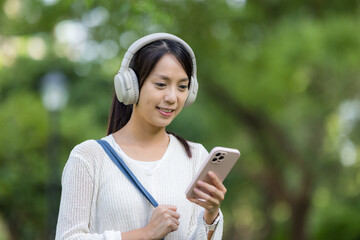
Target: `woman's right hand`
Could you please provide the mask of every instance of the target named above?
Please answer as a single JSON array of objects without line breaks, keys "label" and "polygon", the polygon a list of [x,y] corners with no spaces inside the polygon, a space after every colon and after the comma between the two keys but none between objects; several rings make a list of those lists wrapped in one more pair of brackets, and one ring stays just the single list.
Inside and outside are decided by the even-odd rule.
[{"label": "woman's right hand", "polygon": [[177,230],[179,225],[180,224],[178,220],[180,216],[177,212],[177,210],[176,206],[168,205],[160,205],[154,209],[151,216],[150,221],[144,228],[147,234],[146,235],[151,239],[162,239],[169,234],[169,233]]}]

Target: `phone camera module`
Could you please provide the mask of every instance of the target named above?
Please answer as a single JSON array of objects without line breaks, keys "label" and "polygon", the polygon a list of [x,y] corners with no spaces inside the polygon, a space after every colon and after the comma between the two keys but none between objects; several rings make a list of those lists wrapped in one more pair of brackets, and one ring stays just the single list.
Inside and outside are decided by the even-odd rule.
[{"label": "phone camera module", "polygon": [[224,158],[224,157],[226,154],[226,152],[224,152],[220,151],[220,152],[215,153],[215,157],[210,161],[215,164],[220,164]]}]

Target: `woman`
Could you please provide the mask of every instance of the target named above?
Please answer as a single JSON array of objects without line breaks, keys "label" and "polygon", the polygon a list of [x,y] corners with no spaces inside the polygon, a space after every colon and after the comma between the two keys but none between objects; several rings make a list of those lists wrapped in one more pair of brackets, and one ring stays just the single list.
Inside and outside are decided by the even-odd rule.
[{"label": "woman", "polygon": [[[184,192],[208,154],[204,147],[200,144],[188,142],[177,135],[167,132],[166,128],[181,111],[183,107],[191,104],[196,99],[197,87],[195,57],[190,47],[182,40],[173,35],[162,33],[148,35],[135,42],[126,53],[119,72],[115,77],[115,92],[116,90],[109,119],[108,136],[102,138],[112,146],[134,174],[160,205],[154,209],[150,204],[115,165],[97,142],[93,140],[86,141],[76,146],[72,151],[64,169],[62,180],[62,194],[57,228],[56,239],[181,239],[222,239],[223,218],[220,209],[220,204],[227,190],[214,173],[208,173],[214,184],[200,182],[195,192],[198,198],[186,199]],[[207,195],[203,190],[212,193]]]}]

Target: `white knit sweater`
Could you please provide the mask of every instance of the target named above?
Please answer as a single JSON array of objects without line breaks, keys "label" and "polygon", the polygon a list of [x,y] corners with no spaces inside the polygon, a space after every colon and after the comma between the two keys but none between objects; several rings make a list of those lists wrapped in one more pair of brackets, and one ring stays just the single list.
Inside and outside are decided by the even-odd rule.
[{"label": "white knit sweater", "polygon": [[[63,171],[61,200],[56,235],[56,240],[65,239],[75,239],[88,240],[92,239],[111,240],[121,240],[121,233],[143,227],[149,222],[153,208],[146,198],[134,187],[107,155],[99,144],[94,140],[88,140],[76,146],[72,151]],[[180,216],[179,223],[179,229],[167,235],[165,239],[207,239],[203,215],[204,209],[188,201],[185,196],[185,190],[209,152],[200,144],[189,142],[194,157],[189,158],[181,144],[174,136],[170,135],[170,143],[164,155],[153,169],[149,169],[126,156],[116,143],[111,134],[103,139],[109,142],[144,186],[160,204],[166,204],[175,205]],[[213,235],[213,239],[222,239],[223,217],[220,211],[220,220]]]}]

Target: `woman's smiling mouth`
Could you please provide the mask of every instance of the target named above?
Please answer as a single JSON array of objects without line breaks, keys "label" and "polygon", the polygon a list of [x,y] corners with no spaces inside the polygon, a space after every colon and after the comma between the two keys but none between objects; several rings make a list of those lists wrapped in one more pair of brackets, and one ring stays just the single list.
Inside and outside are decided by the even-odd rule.
[{"label": "woman's smiling mouth", "polygon": [[174,109],[165,108],[157,107],[156,107],[162,115],[167,116],[167,117],[171,116],[174,111]]}]

